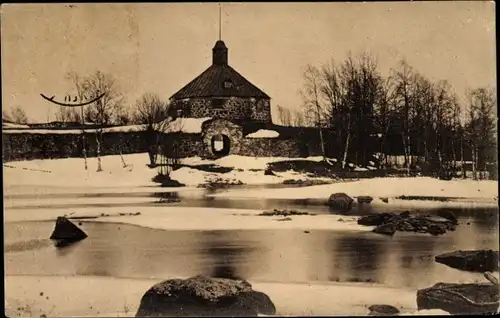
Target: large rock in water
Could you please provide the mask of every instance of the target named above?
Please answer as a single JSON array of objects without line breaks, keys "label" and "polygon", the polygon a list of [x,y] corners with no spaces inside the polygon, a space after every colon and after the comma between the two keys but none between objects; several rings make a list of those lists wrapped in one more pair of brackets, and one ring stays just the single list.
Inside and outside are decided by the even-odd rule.
[{"label": "large rock in water", "polygon": [[361,217],[357,220],[358,225],[371,226],[378,226],[383,224],[387,222],[394,217],[395,217],[395,214],[391,213],[377,213],[379,214],[375,214]]},{"label": "large rock in water", "polygon": [[397,227],[396,223],[386,223],[376,227],[376,228],[372,230],[372,232],[385,235],[392,236],[394,235],[397,229]]},{"label": "large rock in water", "polygon": [[465,251],[459,251],[461,250],[448,253],[442,254],[435,257],[435,261],[442,264],[458,269],[468,271],[477,272],[496,271],[499,267],[498,260],[499,262],[499,252],[491,250]]},{"label": "large rock in water", "polygon": [[442,210],[438,211],[437,215],[446,219],[450,221],[457,226],[458,222],[457,218],[453,212],[446,210]]},{"label": "large rock in water", "polygon": [[70,244],[87,238],[87,235],[79,228],[69,220],[65,217],[58,217],[56,220],[56,224],[53,232],[49,238],[56,241],[56,246],[60,247],[65,246]]},{"label": "large rock in water", "polygon": [[168,316],[172,317],[189,316],[256,316],[259,314],[274,315],[276,311],[274,304],[266,294],[253,290],[251,284],[245,281],[222,278],[214,278],[202,276],[195,276],[185,280],[179,279],[168,280],[157,284],[150,288],[142,297],[136,317],[161,317]]},{"label": "large rock in water", "polygon": [[328,205],[332,210],[344,213],[350,211],[352,207],[352,204],[354,201],[351,197],[344,193],[335,193],[330,196],[328,200]]},{"label": "large rock in water", "polygon": [[369,204],[373,201],[373,197],[369,196],[358,196],[357,199],[358,203],[362,204],[363,203]]},{"label": "large rock in water", "polygon": [[399,314],[400,312],[396,307],[389,305],[382,304],[380,305],[372,305],[368,308],[370,311],[369,315],[372,316],[393,316]]},{"label": "large rock in water", "polygon": [[453,315],[480,314],[492,314],[497,312],[500,306],[499,297],[499,289],[498,285],[488,284],[472,284],[438,283],[431,287],[417,290],[417,304],[418,310],[427,309],[441,309]]}]

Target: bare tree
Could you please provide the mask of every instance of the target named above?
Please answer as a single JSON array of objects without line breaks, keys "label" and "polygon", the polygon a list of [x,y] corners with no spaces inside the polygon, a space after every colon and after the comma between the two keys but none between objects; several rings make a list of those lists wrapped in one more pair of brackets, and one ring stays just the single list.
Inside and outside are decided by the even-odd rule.
[{"label": "bare tree", "polygon": [[135,112],[133,116],[133,121],[137,124],[144,125],[144,128],[148,145],[148,152],[151,166],[155,166],[158,153],[162,152],[160,148],[163,135],[171,125],[171,121],[168,115],[169,109],[169,104],[161,99],[156,93],[145,93],[136,101]]},{"label": "bare tree", "polygon": [[25,111],[24,110],[21,106],[17,106],[11,111],[10,115],[10,119],[14,122],[20,124],[27,124],[28,122],[28,118]]},{"label": "bare tree", "polygon": [[306,109],[306,117],[308,117],[315,122],[315,126],[319,129],[319,133],[322,153],[324,161],[326,159],[325,150],[323,137],[323,133],[322,116],[324,112],[321,106],[320,98],[321,90],[321,74],[318,68],[308,65],[304,73],[305,85],[304,90],[302,94],[304,98],[304,105]]},{"label": "bare tree", "polygon": [[466,134],[468,142],[472,151],[472,161],[474,178],[478,177],[477,176],[476,170],[484,171],[488,161],[495,160],[496,138],[496,115],[495,113],[497,101],[493,91],[485,88],[476,88],[468,92],[469,105],[468,116],[466,126]]},{"label": "bare tree", "polygon": [[413,86],[412,88],[413,68],[403,59],[396,70],[393,70],[393,77],[395,82],[394,99],[399,110],[400,110],[402,126],[401,133],[404,151],[405,166],[407,167],[407,173],[410,174],[411,158],[411,152],[412,154],[411,146],[410,123],[411,118],[410,118],[412,103],[413,102],[411,93]]},{"label": "bare tree", "polygon": [[60,106],[59,110],[55,113],[56,119],[57,121],[64,122],[77,123],[81,123],[82,119],[81,115],[79,114],[78,110],[73,107],[68,107]]},{"label": "bare tree", "polygon": [[[83,86],[83,82],[81,78],[78,73],[74,72],[68,72],[66,75],[66,79],[72,82],[75,87],[79,100],[82,100],[90,96],[86,96]],[[88,170],[87,155],[86,139],[85,124],[84,107],[80,107],[79,121],[81,122],[81,126],[82,134],[81,132],[82,140],[82,148],[84,160],[85,170]],[[63,111],[61,108],[61,112]],[[78,113],[78,111],[75,112]]]},{"label": "bare tree", "polygon": [[97,171],[102,171],[101,151],[103,130],[104,126],[116,122],[116,115],[123,106],[124,98],[118,87],[114,78],[110,75],[98,71],[79,82],[84,97],[90,97],[95,98],[104,93],[103,97],[99,99],[94,103],[85,109],[85,119],[97,125],[96,132],[97,153],[98,165]]},{"label": "bare tree", "polygon": [[12,122],[12,119],[9,113],[8,113],[4,110],[2,110],[2,118],[3,120],[8,122]]},{"label": "bare tree", "polygon": [[301,111],[294,111],[292,114],[292,125],[296,127],[302,127],[306,126],[306,122],[304,117],[304,113]]},{"label": "bare tree", "polygon": [[284,126],[292,126],[292,113],[290,109],[278,105],[277,107],[278,119],[280,124]]},{"label": "bare tree", "polygon": [[96,97],[104,93],[105,95],[95,103],[86,108],[85,115],[85,120],[101,125],[107,125],[116,123],[116,114],[119,114],[123,106],[125,100],[113,76],[98,71],[88,77],[84,78],[81,82],[82,92],[85,97],[89,96]]}]

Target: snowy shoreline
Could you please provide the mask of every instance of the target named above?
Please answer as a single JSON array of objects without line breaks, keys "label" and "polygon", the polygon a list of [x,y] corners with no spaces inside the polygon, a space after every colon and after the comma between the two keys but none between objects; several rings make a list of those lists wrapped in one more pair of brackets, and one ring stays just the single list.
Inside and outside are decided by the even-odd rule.
[{"label": "snowy shoreline", "polygon": [[[70,316],[87,317],[134,317],[141,298],[145,291],[157,282],[174,277],[167,277],[159,279],[143,279],[85,276],[43,276],[7,275],[5,279],[6,293],[6,314],[12,317],[20,315],[25,316],[40,317],[40,315],[66,317]],[[373,304],[387,303],[399,308],[402,314],[448,314],[438,310],[416,312],[416,290],[411,289],[386,287],[374,284],[360,283],[288,283],[256,282],[249,280],[254,289],[268,294],[277,308],[277,316],[314,316],[355,315],[360,316],[367,315],[369,311],[367,307]]]},{"label": "snowy shoreline", "polygon": [[[372,227],[357,225],[357,217],[333,215],[326,214],[293,216],[291,221],[283,222],[275,221],[283,218],[278,216],[277,217],[259,216],[260,210],[224,209],[204,208],[166,207],[148,207],[140,209],[141,215],[128,215],[138,212],[139,208],[127,207],[109,207],[102,210],[107,216],[101,216],[101,212],[94,209],[82,208],[71,209],[74,213],[70,217],[89,217],[81,222],[97,222],[127,224],[153,229],[168,230],[203,230],[207,231],[214,230],[255,230],[278,229],[313,230],[362,231],[370,231]],[[3,222],[53,221],[64,213],[57,209],[20,209],[14,212],[6,211]],[[164,213],[167,208],[169,213]]]},{"label": "snowy shoreline", "polygon": [[[330,184],[284,189],[245,189],[240,191],[236,188],[226,192],[213,194],[218,197],[282,199],[327,199],[333,193],[342,192],[354,197],[362,195],[369,195],[377,199],[381,197],[394,198],[401,196],[447,197],[477,202],[481,201],[498,202],[498,181],[453,180],[449,181],[440,180],[428,177],[400,178],[389,177],[340,181],[322,177],[312,177],[307,174],[294,171],[277,172],[273,175],[264,175],[268,163],[285,160],[298,160],[321,161],[321,157],[300,158],[260,157],[248,157],[232,155],[215,160],[207,160],[196,157],[182,159],[182,164],[188,165],[172,172],[171,177],[187,186],[186,188],[162,188],[150,180],[157,174],[157,170],[148,168],[148,157],[146,153],[123,155],[126,166],[124,168],[120,156],[106,156],[102,158],[104,172],[95,172],[97,158],[88,158],[88,170],[83,170],[83,158],[54,159],[11,162],[3,166],[5,188],[8,195],[25,186],[27,192],[34,187],[43,187],[40,194],[56,191],[74,191],[78,189],[91,192],[145,192],[149,191],[162,192],[173,192],[191,190],[200,185],[214,180],[239,181],[247,185],[282,184],[286,179],[326,181]],[[196,165],[213,165],[233,169],[226,173],[209,172],[190,167]]]}]

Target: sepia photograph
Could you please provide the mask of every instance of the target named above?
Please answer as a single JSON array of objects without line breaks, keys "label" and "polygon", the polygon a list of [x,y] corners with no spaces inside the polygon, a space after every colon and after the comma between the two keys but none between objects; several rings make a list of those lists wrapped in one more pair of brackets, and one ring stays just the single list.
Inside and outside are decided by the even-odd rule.
[{"label": "sepia photograph", "polygon": [[4,311],[5,317],[183,317],[491,315],[500,313],[497,96],[495,3],[491,1],[353,2],[3,3],[0,9],[3,191]]}]

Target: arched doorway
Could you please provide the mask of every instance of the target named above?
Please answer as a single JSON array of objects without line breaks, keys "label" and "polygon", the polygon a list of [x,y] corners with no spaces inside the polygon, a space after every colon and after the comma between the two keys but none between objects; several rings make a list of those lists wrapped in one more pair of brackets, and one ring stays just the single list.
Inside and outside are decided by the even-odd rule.
[{"label": "arched doorway", "polygon": [[211,140],[211,143],[212,153],[217,156],[225,156],[229,154],[230,150],[230,139],[228,136],[221,134],[217,134],[219,135],[214,135]]}]

